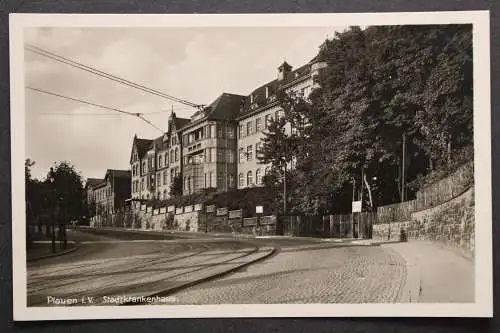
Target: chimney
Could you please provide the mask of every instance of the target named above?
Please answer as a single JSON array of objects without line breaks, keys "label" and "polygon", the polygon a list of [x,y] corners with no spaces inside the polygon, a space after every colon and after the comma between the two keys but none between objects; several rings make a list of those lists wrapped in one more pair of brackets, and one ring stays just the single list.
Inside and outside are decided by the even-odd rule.
[{"label": "chimney", "polygon": [[266,94],[265,92],[266,99],[269,98],[270,92],[269,86],[266,86],[265,90]]}]

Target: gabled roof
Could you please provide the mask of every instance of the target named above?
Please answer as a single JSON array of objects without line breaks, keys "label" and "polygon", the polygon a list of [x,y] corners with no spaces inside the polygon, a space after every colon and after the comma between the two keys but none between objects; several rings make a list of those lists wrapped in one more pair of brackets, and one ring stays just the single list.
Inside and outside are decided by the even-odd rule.
[{"label": "gabled roof", "polygon": [[105,179],[93,178],[88,178],[85,185],[86,189],[88,187],[93,187],[105,181],[103,180]]},{"label": "gabled roof", "polygon": [[204,116],[196,120],[191,121],[183,127],[186,128],[200,123],[207,120],[220,120],[231,121],[235,120],[244,101],[245,96],[235,94],[227,93],[223,93],[214,101],[210,105],[206,107],[201,111],[194,114],[198,117],[202,112]]},{"label": "gabled roof", "polygon": [[156,151],[157,150],[163,150],[167,148],[168,148],[169,141],[164,141],[163,139],[163,135],[159,137],[158,137],[153,140],[153,145]]},{"label": "gabled roof", "polygon": [[153,141],[154,140],[148,139],[143,139],[135,137],[134,140],[134,144],[136,145],[139,158],[141,158],[145,155],[147,151],[151,149]]},{"label": "gabled roof", "polygon": [[190,119],[188,118],[180,118],[175,116],[175,113],[174,116],[175,127],[178,131],[180,129],[190,122]]},{"label": "gabled roof", "polygon": [[122,178],[127,179],[131,177],[131,171],[129,170],[122,170],[108,169],[106,173],[106,179],[109,175],[110,176],[117,178]]},{"label": "gabled roof", "polygon": [[212,103],[208,106],[206,110],[207,118],[213,120],[234,120],[238,116],[239,110],[243,102],[245,97],[241,95],[232,94],[228,93],[223,93]]}]

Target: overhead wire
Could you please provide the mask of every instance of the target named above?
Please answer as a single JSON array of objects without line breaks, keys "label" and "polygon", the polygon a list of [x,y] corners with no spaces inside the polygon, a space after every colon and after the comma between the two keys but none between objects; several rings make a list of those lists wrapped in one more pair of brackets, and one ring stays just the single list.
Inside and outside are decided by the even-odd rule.
[{"label": "overhead wire", "polygon": [[179,98],[173,96],[154,89],[131,81],[118,76],[81,63],[63,56],[61,56],[33,45],[25,44],[25,49],[33,53],[49,58],[53,60],[93,74],[122,84],[166,99],[182,104],[186,105],[193,108],[202,109],[204,105],[195,103]]},{"label": "overhead wire", "polygon": [[127,115],[136,117],[147,123],[163,133],[165,133],[165,131],[152,123],[152,122],[145,118],[142,113],[135,113],[126,111],[113,107],[106,106],[104,105],[86,101],[82,99],[71,97],[57,93],[52,92],[45,90],[29,86],[26,86],[25,88],[36,92],[57,97],[93,106]]}]

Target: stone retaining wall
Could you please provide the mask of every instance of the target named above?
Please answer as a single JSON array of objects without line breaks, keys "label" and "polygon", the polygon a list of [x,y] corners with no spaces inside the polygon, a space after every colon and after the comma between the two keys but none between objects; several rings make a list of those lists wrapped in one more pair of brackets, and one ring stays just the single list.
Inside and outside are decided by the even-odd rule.
[{"label": "stone retaining wall", "polygon": [[461,195],[439,206],[417,212],[412,213],[412,223],[408,225],[407,232],[408,238],[413,239],[438,241],[443,243],[447,246],[460,249],[466,254],[472,256],[474,252],[475,222],[474,188],[471,188]]},{"label": "stone retaining wall", "polygon": [[472,187],[460,195],[440,205],[427,209],[411,213],[411,220],[403,222],[381,223],[373,226],[373,239],[384,239],[399,240],[402,234],[409,240],[428,240],[440,242],[446,246],[459,249],[465,256],[472,257],[474,253],[475,221],[474,198],[474,188]]}]

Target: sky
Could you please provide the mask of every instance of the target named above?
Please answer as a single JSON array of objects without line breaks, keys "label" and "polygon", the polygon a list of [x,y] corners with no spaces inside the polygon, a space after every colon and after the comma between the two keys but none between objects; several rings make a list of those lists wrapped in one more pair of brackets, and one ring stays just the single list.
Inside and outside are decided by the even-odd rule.
[{"label": "sky", "polygon": [[[25,43],[32,45],[146,86],[198,104],[210,104],[223,92],[247,95],[254,89],[276,78],[278,66],[285,60],[295,68],[309,62],[317,53],[322,42],[344,27],[272,28],[91,28],[30,28],[25,30]],[[84,178],[103,178],[107,169],[128,169],[133,136],[150,139],[160,136],[161,132],[137,118],[58,98],[26,90],[26,157],[35,161],[32,172],[33,177],[42,179],[54,162],[65,161],[71,162]],[[25,85],[115,108],[130,112],[143,112],[146,118],[162,129],[166,128],[167,120],[172,108],[179,117],[191,117],[195,109],[108,80],[30,52],[25,51]]]}]

